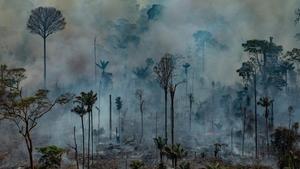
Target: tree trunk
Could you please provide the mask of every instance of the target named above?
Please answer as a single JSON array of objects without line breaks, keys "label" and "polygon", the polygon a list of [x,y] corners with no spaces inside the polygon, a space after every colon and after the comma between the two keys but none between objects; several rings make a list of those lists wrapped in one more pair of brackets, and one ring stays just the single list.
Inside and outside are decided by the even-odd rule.
[{"label": "tree trunk", "polygon": [[93,163],[93,159],[94,145],[94,133],[93,118],[93,111],[91,111],[91,155],[92,165]]},{"label": "tree trunk", "polygon": [[90,139],[91,129],[90,131],[91,127],[91,114],[89,111],[88,118],[88,146],[87,161],[87,168],[89,169],[90,167]]},{"label": "tree trunk", "polygon": [[143,103],[140,104],[141,119],[141,136],[140,141],[141,143],[143,139],[144,129],[144,123],[143,110]]},{"label": "tree trunk", "polygon": [[266,106],[265,109],[265,118],[266,132],[266,141],[267,151],[267,155],[269,152],[269,138],[268,129],[269,131],[268,127],[269,129],[268,122],[268,106]]},{"label": "tree trunk", "polygon": [[163,161],[163,153],[164,152],[160,151],[160,162],[162,165]]},{"label": "tree trunk", "polygon": [[[191,133],[192,125],[192,106],[193,102],[192,104],[192,98],[190,98],[189,109],[190,107],[189,114],[189,129]],[[190,97],[191,97],[191,96],[190,95]]]},{"label": "tree trunk", "polygon": [[255,117],[255,156],[257,160],[258,158],[258,138],[257,134],[258,136],[257,125],[257,99],[256,84],[256,71],[255,69],[254,76],[254,101]]},{"label": "tree trunk", "polygon": [[170,91],[171,99],[171,142],[173,146],[174,144],[174,103],[175,89],[174,91]]},{"label": "tree trunk", "polygon": [[110,134],[109,137],[111,141],[112,137],[112,106],[111,101],[112,103],[111,99],[111,95],[109,95],[109,128],[110,132],[109,130]]},{"label": "tree trunk", "polygon": [[76,131],[76,127],[74,126],[73,134],[74,140],[74,144],[75,156],[76,164],[76,168],[79,169],[78,154],[77,144],[76,139],[76,133],[75,133]]},{"label": "tree trunk", "polygon": [[26,142],[27,151],[28,151],[30,165],[30,169],[34,169],[33,158],[33,153],[32,155],[33,149],[30,133],[29,135],[29,131],[28,133],[27,131],[24,137]]},{"label": "tree trunk", "polygon": [[46,72],[47,68],[46,70],[46,38],[43,38],[44,46],[44,89],[48,88],[47,87]]},{"label": "tree trunk", "polygon": [[243,127],[242,131],[243,129],[242,142],[242,156],[244,156],[244,147],[245,143],[244,145],[245,141],[245,130],[246,116],[245,108],[243,108],[241,107],[242,112],[243,116]]},{"label": "tree trunk", "polygon": [[82,159],[82,168],[84,169],[85,163],[85,144],[84,131],[84,127],[83,116],[81,116],[81,120],[82,130],[82,148],[83,152]]},{"label": "tree trunk", "polygon": [[166,145],[168,141],[168,136],[167,129],[168,125],[167,127],[167,116],[168,118],[167,113],[167,107],[168,99],[166,98],[168,98],[167,94],[168,92],[168,88],[166,88],[164,89],[165,99],[165,141]]}]

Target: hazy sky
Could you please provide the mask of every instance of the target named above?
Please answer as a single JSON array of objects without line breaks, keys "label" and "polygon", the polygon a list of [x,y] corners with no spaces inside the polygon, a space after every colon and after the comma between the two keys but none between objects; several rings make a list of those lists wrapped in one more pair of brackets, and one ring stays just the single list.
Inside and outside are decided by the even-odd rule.
[{"label": "hazy sky", "polygon": [[[130,68],[144,61],[148,57],[159,58],[166,52],[179,53],[186,57],[188,48],[194,48],[192,34],[198,30],[206,30],[211,32],[217,40],[229,47],[228,51],[217,51],[212,48],[207,50],[207,78],[232,84],[236,77],[235,69],[239,66],[242,53],[241,43],[246,40],[255,38],[266,39],[273,35],[275,42],[284,45],[285,49],[290,49],[299,45],[294,36],[300,28],[294,24],[295,15],[294,10],[300,6],[300,1],[294,0],[197,0],[111,0],[0,0],[0,7],[0,62],[12,66],[25,67],[28,71],[26,84],[39,84],[42,79],[43,62],[42,51],[42,40],[39,36],[31,34],[26,29],[26,22],[30,14],[30,10],[40,6],[53,6],[61,10],[66,18],[67,24],[66,29],[51,36],[48,40],[48,70],[50,83],[57,81],[67,85],[85,79],[91,79],[93,72],[93,40],[97,35],[98,51],[98,57],[111,60],[110,72],[122,72],[125,67]],[[144,9],[149,9],[154,2],[163,5],[163,11],[158,20],[147,22],[148,29],[144,32],[128,31],[141,38],[138,46],[129,45],[126,49],[113,49],[106,39],[112,35],[123,36],[127,32],[117,32],[115,28],[118,19],[123,18],[133,25],[141,27],[140,19]]]}]

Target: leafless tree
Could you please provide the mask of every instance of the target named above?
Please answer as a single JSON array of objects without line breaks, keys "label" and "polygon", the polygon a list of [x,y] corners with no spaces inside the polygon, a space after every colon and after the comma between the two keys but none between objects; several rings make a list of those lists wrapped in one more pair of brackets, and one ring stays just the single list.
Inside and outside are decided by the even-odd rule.
[{"label": "leafless tree", "polygon": [[161,87],[162,88],[163,88],[165,96],[165,136],[166,142],[168,137],[167,132],[167,113],[168,93],[168,89],[173,71],[174,70],[174,66],[173,55],[168,53],[166,53],[161,59],[159,63],[158,62],[156,66],[154,66],[154,71],[156,74],[157,75],[157,79]]}]

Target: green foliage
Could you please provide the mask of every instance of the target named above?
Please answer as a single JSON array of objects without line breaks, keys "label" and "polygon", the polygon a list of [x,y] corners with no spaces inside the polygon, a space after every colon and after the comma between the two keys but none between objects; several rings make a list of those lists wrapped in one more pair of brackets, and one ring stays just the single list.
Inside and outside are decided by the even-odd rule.
[{"label": "green foliage", "polygon": [[271,136],[272,140],[271,141],[272,148],[274,153],[278,159],[278,165],[280,168],[287,167],[294,169],[293,167],[298,166],[300,165],[300,153],[299,149],[297,152],[297,141],[299,141],[300,136],[298,133],[298,125],[294,124],[291,130],[283,127],[276,128],[274,133]]},{"label": "green foliage", "polygon": [[78,103],[79,103],[80,106],[84,106],[84,107],[86,111],[87,112],[91,112],[93,107],[93,106],[97,100],[97,93],[94,93],[92,90],[86,93],[87,92],[81,92],[79,96],[76,96],[76,100],[73,102]]},{"label": "green foliage", "polygon": [[154,142],[158,150],[159,149],[161,152],[166,144],[165,138],[164,140],[163,138],[159,136],[160,137],[154,138]]},{"label": "green foliage", "polygon": [[41,158],[39,160],[39,169],[56,169],[60,168],[62,158],[61,158],[63,154],[65,151],[64,149],[57,147],[52,145],[52,146],[43,147],[41,148],[37,148],[37,151],[42,154]]},{"label": "green foliage", "polygon": [[132,169],[142,169],[144,165],[144,163],[143,162],[138,160],[135,160],[131,162],[130,167]]}]

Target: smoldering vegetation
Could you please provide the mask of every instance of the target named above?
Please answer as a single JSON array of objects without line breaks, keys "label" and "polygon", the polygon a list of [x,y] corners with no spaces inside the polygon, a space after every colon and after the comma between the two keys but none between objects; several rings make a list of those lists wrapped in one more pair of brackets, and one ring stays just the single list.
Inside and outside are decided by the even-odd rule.
[{"label": "smoldering vegetation", "polygon": [[135,169],[146,168],[205,168],[210,169],[239,168],[281,168],[298,169],[300,165],[299,128],[299,60],[300,55],[299,42],[299,33],[300,3],[294,0],[284,1],[231,0],[227,1],[169,0],[164,1],[148,0],[96,0],[92,1],[72,0],[19,1],[15,0],[2,0],[0,4],[0,59],[1,63],[0,108],[0,141],[0,168],[91,168],[110,169],[131,168]]}]

